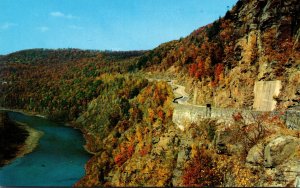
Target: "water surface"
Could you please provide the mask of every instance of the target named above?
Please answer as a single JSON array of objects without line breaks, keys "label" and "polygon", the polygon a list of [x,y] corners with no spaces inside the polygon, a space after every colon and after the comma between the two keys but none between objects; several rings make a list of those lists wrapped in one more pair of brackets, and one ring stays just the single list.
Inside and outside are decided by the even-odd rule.
[{"label": "water surface", "polygon": [[41,138],[38,145],[32,153],[26,154],[25,156],[16,159],[9,164],[1,168],[0,169],[0,185],[5,186],[71,186],[84,175],[84,165],[91,156],[83,149],[84,141],[82,134],[77,130],[59,123],[55,123],[39,117],[33,116],[29,116],[15,112],[9,112],[9,116],[12,120],[28,124],[31,127],[37,130],[44,132],[44,134]]}]

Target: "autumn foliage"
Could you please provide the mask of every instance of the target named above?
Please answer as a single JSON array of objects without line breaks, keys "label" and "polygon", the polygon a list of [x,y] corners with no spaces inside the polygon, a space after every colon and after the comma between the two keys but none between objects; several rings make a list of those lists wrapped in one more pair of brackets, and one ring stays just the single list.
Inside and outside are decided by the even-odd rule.
[{"label": "autumn foliage", "polygon": [[108,83],[104,83],[105,79],[110,79],[120,73],[126,73],[135,68],[134,62],[134,58],[142,53],[127,52],[129,53],[122,52],[118,53],[94,51],[89,51],[70,49],[62,50],[26,50],[14,53],[0,59],[1,62],[0,67],[0,77],[5,79],[5,84],[0,85],[2,93],[0,100],[2,106],[13,108],[20,108],[47,114],[51,118],[58,120],[72,120],[80,115],[86,108],[89,102],[98,96],[107,92],[108,87],[127,87],[123,91],[124,98],[131,98],[137,95],[138,87],[134,88],[121,85],[122,80],[115,80],[114,84]]},{"label": "autumn foliage", "polygon": [[208,74],[206,68],[205,70],[205,65],[203,61],[198,57],[196,60],[196,63],[190,65],[189,68],[189,72],[190,76],[194,77],[198,79],[203,78]]},{"label": "autumn foliage", "polygon": [[149,144],[150,145],[146,145],[141,148],[139,152],[142,157],[148,154],[151,150],[151,145]]},{"label": "autumn foliage", "polygon": [[222,79],[222,75],[224,70],[224,65],[220,63],[216,65],[214,76],[215,77],[215,81],[217,81],[217,82],[221,80]]},{"label": "autumn foliage", "polygon": [[134,145],[128,144],[126,145],[121,145],[120,148],[120,152],[114,157],[114,161],[119,167],[123,165],[133,154],[135,150],[134,147]]},{"label": "autumn foliage", "polygon": [[232,115],[232,116],[234,120],[234,125],[230,128],[233,135],[232,136],[232,142],[238,143],[242,144],[243,148],[242,153],[244,158],[246,157],[249,150],[255,145],[273,133],[272,129],[281,127],[281,128],[285,127],[283,122],[279,115],[270,115],[272,114],[266,112],[261,114],[251,114],[250,116],[246,116],[239,112],[237,112]]},{"label": "autumn foliage", "polygon": [[213,159],[211,153],[208,153],[208,151],[204,149],[200,149],[190,163],[187,166],[184,171],[184,173],[182,177],[184,186],[195,186],[199,187],[208,186],[218,186],[222,184],[223,179],[223,175],[221,171],[217,168],[217,164]]}]

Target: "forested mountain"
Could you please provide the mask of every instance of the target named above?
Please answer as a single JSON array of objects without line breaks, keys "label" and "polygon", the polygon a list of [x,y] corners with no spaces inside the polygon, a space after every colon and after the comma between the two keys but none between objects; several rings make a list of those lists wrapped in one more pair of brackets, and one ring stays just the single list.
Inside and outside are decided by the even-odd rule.
[{"label": "forested mountain", "polygon": [[[299,5],[296,0],[283,1],[279,0],[265,1],[256,0],[250,1],[240,0],[224,17],[220,18],[213,23],[195,30],[188,37],[162,44],[153,50],[149,51],[114,52],[86,51],[75,49],[48,50],[44,49],[26,50],[10,54],[0,58],[1,63],[7,62],[9,66],[2,65],[1,78],[5,78],[6,68],[13,69],[11,65],[17,63],[13,66],[27,66],[23,64],[42,64],[42,67],[47,65],[60,66],[59,64],[66,63],[63,67],[78,63],[83,66],[92,62],[98,65],[88,65],[101,68],[100,72],[125,72],[141,69],[152,72],[156,72],[177,77],[186,85],[190,94],[194,96],[194,104],[200,104],[211,103],[215,106],[230,107],[252,107],[254,98],[253,89],[255,81],[282,80],[281,95],[277,99],[279,108],[285,108],[298,105],[299,93],[299,66],[300,46],[299,42],[300,32],[299,28],[300,24]],[[116,66],[106,64],[106,62],[116,62],[116,61],[124,63]],[[103,62],[111,68],[103,67]]]},{"label": "forested mountain", "polygon": [[[300,13],[298,0],[239,0],[235,6],[222,17],[210,24],[194,31],[187,37],[165,43],[150,51],[137,51],[121,52],[68,49],[51,50],[45,49],[24,50],[0,57],[0,106],[43,114],[56,121],[67,121],[83,132],[86,140],[86,149],[94,154],[86,166],[86,175],[75,185],[80,186],[273,186],[291,186],[295,180],[294,168],[299,162],[299,133],[286,129],[282,120],[278,116],[264,115],[258,116],[255,123],[247,124],[240,114],[233,114],[234,123],[228,126],[213,119],[187,124],[188,130],[182,131],[172,122],[174,94],[170,85],[162,81],[149,81],[149,75],[175,79],[186,87],[195,104],[204,104],[209,103],[217,107],[251,108],[253,104],[253,88],[256,81],[280,80],[282,84],[281,94],[277,97],[278,109],[285,109],[289,107],[299,105],[300,97]],[[277,138],[285,141],[276,152],[263,153],[263,148]],[[277,157],[278,160],[266,166],[263,155]],[[289,158],[287,166],[278,163]],[[279,155],[281,151],[288,151],[288,155]],[[218,145],[219,140],[226,142]]]},{"label": "forested mountain", "polygon": [[[299,87],[300,45],[299,41],[300,33],[300,5],[297,0],[290,0],[286,1],[278,0],[239,0],[232,10],[228,11],[225,16],[206,26],[200,28],[194,31],[188,36],[179,40],[170,42],[163,44],[142,56],[139,60],[139,65],[145,65],[148,70],[168,73],[182,79],[189,88],[191,93],[197,95],[196,104],[203,104],[209,102],[213,102],[215,106],[234,107],[249,107],[253,105],[253,92],[254,81],[281,80],[283,84],[282,92],[278,99],[279,106],[284,108],[295,105],[299,105]],[[191,77],[195,79],[187,79]]]},{"label": "forested mountain", "polygon": [[110,52],[86,51],[73,49],[57,50],[26,50],[7,55],[0,59],[1,75],[1,102],[2,106],[8,106],[12,108],[19,108],[45,112],[54,116],[58,115],[67,119],[77,116],[88,103],[90,100],[99,95],[103,82],[99,76],[106,74],[118,74],[127,73],[134,70],[136,66],[136,57],[144,52]]}]

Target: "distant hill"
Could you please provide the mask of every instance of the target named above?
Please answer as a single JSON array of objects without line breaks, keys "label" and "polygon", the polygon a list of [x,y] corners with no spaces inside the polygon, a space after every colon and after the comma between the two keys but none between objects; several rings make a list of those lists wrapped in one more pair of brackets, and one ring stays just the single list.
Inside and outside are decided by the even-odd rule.
[{"label": "distant hill", "polygon": [[146,51],[105,51],[70,49],[60,49],[56,50],[48,49],[31,49],[19,51],[0,57],[0,90],[1,94],[0,101],[0,107],[4,106],[14,108],[29,109],[35,111],[41,111],[48,114],[61,114],[58,118],[68,119],[72,119],[78,116],[91,100],[98,96],[104,90],[100,86],[105,79],[111,79],[116,77],[120,74],[126,74],[137,70],[137,59]]},{"label": "distant hill", "polygon": [[80,60],[80,59],[89,58],[89,59],[102,57],[104,56],[112,60],[118,60],[127,58],[136,57],[141,55],[146,51],[110,51],[106,50],[106,51],[91,50],[69,49],[60,49],[56,50],[50,49],[26,49],[28,50],[23,50],[9,54],[4,56],[0,56],[0,63],[3,62],[20,63],[35,64],[58,63],[63,63]]}]

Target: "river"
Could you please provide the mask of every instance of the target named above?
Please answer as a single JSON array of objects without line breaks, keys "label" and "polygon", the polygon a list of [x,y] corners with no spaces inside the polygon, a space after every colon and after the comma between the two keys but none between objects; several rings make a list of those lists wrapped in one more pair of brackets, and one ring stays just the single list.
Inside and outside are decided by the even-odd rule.
[{"label": "river", "polygon": [[22,157],[15,159],[9,164],[1,168],[0,169],[0,185],[3,186],[71,186],[84,176],[84,166],[85,164],[91,156],[83,149],[84,141],[81,132],[70,127],[64,126],[64,124],[59,123],[55,123],[43,118],[34,116],[30,116],[15,112],[9,112],[9,116],[12,120],[27,124],[31,127],[44,133],[39,142],[39,144],[34,151]]}]

